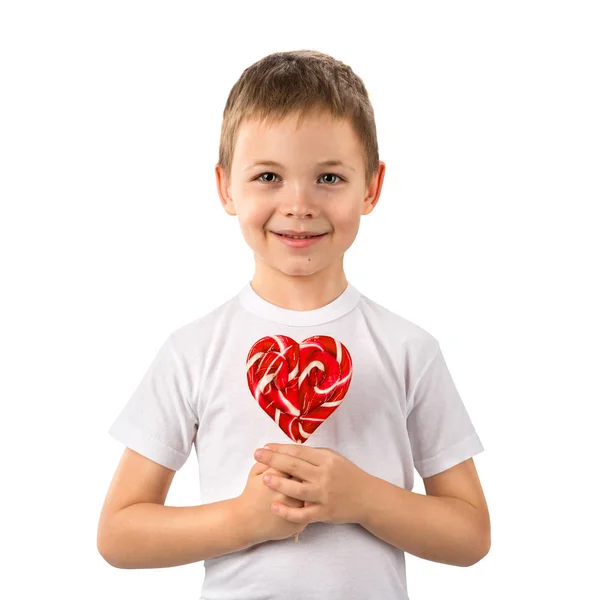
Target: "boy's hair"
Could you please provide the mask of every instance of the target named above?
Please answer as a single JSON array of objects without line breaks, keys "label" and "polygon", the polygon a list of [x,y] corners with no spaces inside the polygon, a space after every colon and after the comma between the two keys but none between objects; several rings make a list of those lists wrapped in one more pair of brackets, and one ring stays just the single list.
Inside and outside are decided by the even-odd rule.
[{"label": "boy's hair", "polygon": [[232,160],[239,127],[244,120],[256,119],[270,123],[278,123],[291,114],[298,113],[298,126],[310,115],[327,112],[334,118],[349,120],[362,147],[367,185],[378,170],[379,157],[374,112],[364,83],[349,66],[324,53],[311,50],[298,50],[270,54],[245,69],[230,91],[223,113],[218,163],[224,171],[226,181],[230,181]]}]

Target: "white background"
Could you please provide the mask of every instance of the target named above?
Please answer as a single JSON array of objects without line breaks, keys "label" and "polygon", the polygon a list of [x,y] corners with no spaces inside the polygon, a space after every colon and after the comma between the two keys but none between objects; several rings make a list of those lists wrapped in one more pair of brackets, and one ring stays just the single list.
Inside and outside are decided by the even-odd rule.
[{"label": "white background", "polygon": [[[231,87],[246,67],[271,52],[306,48],[323,51],[350,65],[366,84],[375,110],[381,159],[388,165],[381,198],[374,212],[363,218],[358,237],[345,258],[347,278],[369,297],[423,327],[438,338],[456,383],[486,450],[475,459],[492,517],[492,550],[480,563],[464,569],[406,556],[410,599],[597,598],[598,499],[592,493],[598,461],[596,438],[599,392],[598,204],[600,199],[600,53],[598,4],[594,2],[347,2],[120,2],[3,2],[0,11],[0,182],[2,454],[2,598],[199,598],[204,564],[152,570],[118,570],[105,563],[96,548],[96,529],[102,503],[123,449],[106,431],[140,380],[167,334],[229,299],[252,277],[254,262],[236,221],[221,208],[214,175],[223,107]],[[180,506],[198,503],[197,463],[194,452],[175,479],[166,503]]]}]

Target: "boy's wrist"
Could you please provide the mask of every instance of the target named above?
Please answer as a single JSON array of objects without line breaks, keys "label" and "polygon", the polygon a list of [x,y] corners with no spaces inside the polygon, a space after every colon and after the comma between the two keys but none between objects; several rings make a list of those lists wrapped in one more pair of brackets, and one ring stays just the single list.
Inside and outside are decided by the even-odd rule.
[{"label": "boy's wrist", "polygon": [[258,541],[254,539],[252,527],[253,519],[248,510],[243,500],[242,495],[231,499],[232,514],[236,530],[238,533],[240,541],[245,549],[258,543]]},{"label": "boy's wrist", "polygon": [[354,519],[354,522],[364,527],[367,523],[370,511],[370,506],[372,502],[372,492],[377,478],[368,473],[365,472],[363,484],[359,488],[356,501],[356,511]]}]

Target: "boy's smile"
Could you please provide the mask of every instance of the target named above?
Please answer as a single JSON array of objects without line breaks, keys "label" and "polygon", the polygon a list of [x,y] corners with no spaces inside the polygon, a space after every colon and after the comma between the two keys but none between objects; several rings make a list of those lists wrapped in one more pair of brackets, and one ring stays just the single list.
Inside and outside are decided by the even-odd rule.
[{"label": "boy's smile", "polygon": [[[313,288],[343,291],[346,282],[343,271],[343,257],[357,235],[361,216],[370,213],[378,200],[386,166],[380,160],[378,172],[368,184],[365,180],[363,150],[349,120],[334,119],[329,113],[315,113],[298,126],[296,115],[290,115],[277,124],[248,119],[240,125],[231,167],[231,180],[227,182],[219,164],[216,168],[218,190],[224,208],[229,215],[237,215],[243,236],[255,255],[256,268],[253,284],[257,292],[260,286],[272,288],[292,281],[294,286],[309,284]],[[280,234],[291,236],[321,236],[308,239],[294,239]]]},{"label": "boy's smile", "polygon": [[[285,244],[293,248],[305,248],[310,246],[327,235],[327,233],[317,234],[296,233],[287,235],[280,232],[274,232],[275,235]],[[295,237],[297,236],[303,236],[301,237]]]}]

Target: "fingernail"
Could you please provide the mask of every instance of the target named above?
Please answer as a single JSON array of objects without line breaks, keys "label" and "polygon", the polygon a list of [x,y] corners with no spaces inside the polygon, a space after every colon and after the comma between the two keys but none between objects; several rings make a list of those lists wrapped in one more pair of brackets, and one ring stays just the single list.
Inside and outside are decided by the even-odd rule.
[{"label": "fingernail", "polygon": [[264,478],[265,483],[269,484],[271,481],[271,476],[269,475],[265,475]]}]

